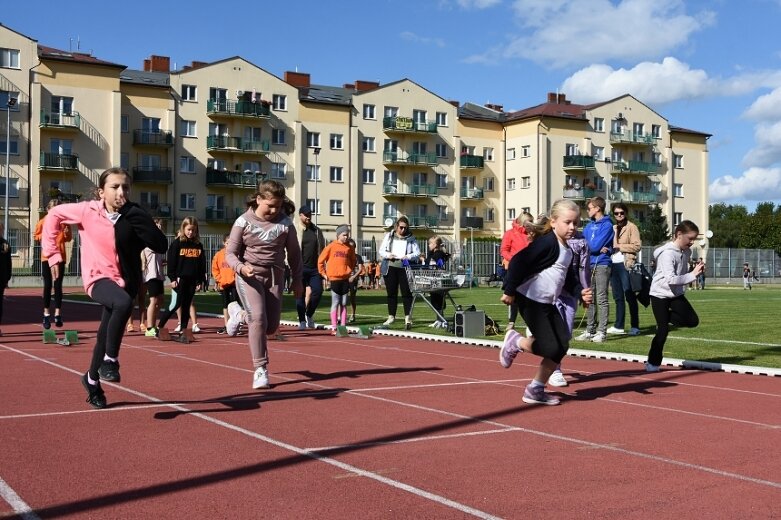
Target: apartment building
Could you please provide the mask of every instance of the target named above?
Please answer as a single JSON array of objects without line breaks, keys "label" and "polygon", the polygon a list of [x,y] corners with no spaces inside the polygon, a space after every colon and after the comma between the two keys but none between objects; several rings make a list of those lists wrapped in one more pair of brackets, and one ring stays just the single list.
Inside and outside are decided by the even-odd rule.
[{"label": "apartment building", "polygon": [[226,232],[262,178],[283,182],[296,206],[310,205],[316,222],[327,231],[348,222],[357,238],[378,240],[397,216],[408,215],[416,235],[422,238],[436,234],[459,244],[467,237],[500,236],[522,210],[538,215],[562,196],[582,202],[595,195],[626,203],[636,221],[643,221],[653,203],[660,205],[672,225],[687,217],[707,229],[708,134],[670,125],[666,119],[629,94],[598,104],[578,105],[559,93],[549,93],[543,104],[509,113],[500,106],[446,100],[408,78],[386,84],[360,80],[339,86],[315,85],[307,73],[287,71],[281,79],[239,56],[210,63],[196,62],[176,70],[166,56],[150,56],[139,70],[102,60],[88,54],[52,49],[0,25],[0,108],[12,97],[20,101],[10,110],[9,237],[28,237],[50,197],[66,202],[85,199],[105,167],[119,164],[134,175],[134,199],[166,223],[166,231],[173,232],[185,215],[199,218],[202,233]]}]

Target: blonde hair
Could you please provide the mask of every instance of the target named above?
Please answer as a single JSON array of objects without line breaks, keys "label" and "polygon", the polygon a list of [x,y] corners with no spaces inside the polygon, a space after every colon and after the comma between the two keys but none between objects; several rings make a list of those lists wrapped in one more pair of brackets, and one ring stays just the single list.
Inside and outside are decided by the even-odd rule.
[{"label": "blonde hair", "polygon": [[199,225],[196,217],[185,217],[182,221],[179,229],[178,236],[179,240],[182,241],[187,239],[185,235],[185,228],[191,224],[194,228],[194,232],[192,240],[198,243],[200,242]]},{"label": "blonde hair", "polygon": [[527,229],[531,240],[544,235],[552,231],[551,219],[557,219],[566,211],[573,211],[580,214],[580,207],[573,201],[569,199],[559,199],[552,205],[548,214],[540,214],[536,222],[528,224]]}]

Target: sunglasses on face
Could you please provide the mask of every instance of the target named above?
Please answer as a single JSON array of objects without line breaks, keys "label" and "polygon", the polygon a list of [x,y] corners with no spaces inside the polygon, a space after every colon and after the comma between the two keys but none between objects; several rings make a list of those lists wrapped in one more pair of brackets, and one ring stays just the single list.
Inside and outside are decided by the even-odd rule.
[{"label": "sunglasses on face", "polygon": [[616,216],[622,216],[626,214],[622,211],[619,211],[612,213]]}]

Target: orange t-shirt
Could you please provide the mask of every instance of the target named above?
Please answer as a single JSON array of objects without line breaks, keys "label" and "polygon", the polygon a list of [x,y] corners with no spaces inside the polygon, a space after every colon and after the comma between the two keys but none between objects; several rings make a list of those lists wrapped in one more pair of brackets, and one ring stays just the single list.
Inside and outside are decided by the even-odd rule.
[{"label": "orange t-shirt", "polygon": [[[55,240],[55,243],[62,258],[63,263],[67,262],[65,246],[66,243],[72,240],[72,234],[70,226],[66,224],[63,224]],[[40,242],[42,237],[42,233],[45,217],[40,219],[36,225],[36,228],[34,232],[34,240]],[[47,261],[48,257],[42,255],[41,261]]]}]

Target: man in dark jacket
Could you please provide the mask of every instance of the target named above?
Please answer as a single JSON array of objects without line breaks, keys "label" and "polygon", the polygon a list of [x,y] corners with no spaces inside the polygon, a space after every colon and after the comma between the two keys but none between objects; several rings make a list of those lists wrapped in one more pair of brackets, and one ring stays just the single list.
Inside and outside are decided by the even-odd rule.
[{"label": "man in dark jacket", "polygon": [[302,206],[298,212],[303,229],[301,233],[301,250],[303,262],[303,283],[305,290],[305,295],[295,301],[299,320],[299,329],[315,328],[313,316],[319,304],[323,290],[323,283],[317,267],[318,258],[326,244],[322,231],[311,221],[312,211],[308,206]]}]

